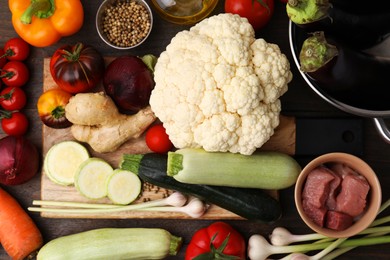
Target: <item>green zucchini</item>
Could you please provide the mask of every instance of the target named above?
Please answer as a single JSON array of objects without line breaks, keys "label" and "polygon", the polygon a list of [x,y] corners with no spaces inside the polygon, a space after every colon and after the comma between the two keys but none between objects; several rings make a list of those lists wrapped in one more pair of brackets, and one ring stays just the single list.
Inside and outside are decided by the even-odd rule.
[{"label": "green zucchini", "polygon": [[37,260],[61,260],[78,259],[76,260],[109,259],[163,259],[170,255],[176,255],[182,244],[182,238],[174,236],[164,229],[154,228],[100,228],[61,237],[51,240],[40,249],[37,256]]},{"label": "green zucchini", "polygon": [[202,149],[192,149],[188,148],[176,150],[178,151],[168,153],[168,159],[167,174],[174,177],[177,181],[185,183],[223,186],[277,190],[287,188],[294,185],[301,170],[300,165],[290,156],[286,154],[278,152],[258,152],[251,155],[244,155],[232,153],[216,152],[207,152]]},{"label": "green zucchini", "polygon": [[274,222],[280,218],[282,212],[279,201],[264,191],[259,189],[250,189],[227,187],[190,184],[182,183],[167,175],[167,155],[152,153],[142,155],[136,155],[124,154],[120,167],[126,170],[129,170],[137,174],[143,180],[160,187],[181,192],[201,199],[209,203],[213,204],[230,211],[246,219],[255,220],[267,223]]}]

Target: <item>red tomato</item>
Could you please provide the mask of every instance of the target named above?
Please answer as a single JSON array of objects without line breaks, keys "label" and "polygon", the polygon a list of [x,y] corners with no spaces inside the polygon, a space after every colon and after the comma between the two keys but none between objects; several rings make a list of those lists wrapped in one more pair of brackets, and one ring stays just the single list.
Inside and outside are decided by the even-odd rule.
[{"label": "red tomato", "polygon": [[93,47],[85,45],[79,43],[73,46],[69,45],[64,46],[56,50],[51,59],[50,64],[50,71],[54,80],[60,88],[70,93],[76,93],[87,92],[97,85],[97,84],[102,78],[104,73],[105,67],[103,56],[95,49]]},{"label": "red tomato", "polygon": [[5,43],[4,47],[4,51],[8,60],[13,60],[22,61],[26,60],[30,53],[30,45],[22,39],[20,38],[11,38]]},{"label": "red tomato", "polygon": [[27,131],[28,127],[28,122],[27,118],[23,113],[19,112],[12,112],[14,113],[10,113],[10,115],[2,118],[1,123],[2,128],[5,133],[9,135],[18,136],[24,135]]},{"label": "red tomato", "polygon": [[272,16],[274,11],[274,0],[225,0],[225,12],[230,13],[237,14],[248,19],[249,23],[253,26],[254,30],[256,31],[264,27],[268,23]]},{"label": "red tomato", "polygon": [[3,68],[3,67],[7,62],[6,56],[4,50],[2,49],[0,49],[0,69]]},{"label": "red tomato", "polygon": [[[242,235],[228,224],[223,222],[215,222],[209,226],[205,228],[199,229],[193,236],[186,250],[185,260],[191,260],[201,255],[205,257],[201,259],[228,259],[230,255],[230,257],[237,257],[233,259],[245,259],[246,253],[246,246],[245,241]],[[226,244],[224,247],[224,242]]]},{"label": "red tomato", "polygon": [[0,105],[5,109],[10,111],[23,109],[26,104],[26,100],[27,101],[25,92],[20,88],[14,87],[8,87],[1,91],[0,96]]},{"label": "red tomato", "polygon": [[146,143],[150,150],[157,153],[167,153],[173,146],[173,145],[168,136],[165,129],[162,124],[156,124],[149,128],[147,132],[146,133],[145,139]]},{"label": "red tomato", "polygon": [[19,61],[10,61],[5,64],[5,65],[1,70],[0,78],[1,78],[5,85],[13,87],[20,87],[24,85],[28,82],[30,76],[29,71],[27,67],[23,62]]}]

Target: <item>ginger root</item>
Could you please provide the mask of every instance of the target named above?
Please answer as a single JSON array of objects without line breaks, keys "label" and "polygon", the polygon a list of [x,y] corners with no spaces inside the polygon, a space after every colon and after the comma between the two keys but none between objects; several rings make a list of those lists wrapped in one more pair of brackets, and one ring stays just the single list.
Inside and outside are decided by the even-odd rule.
[{"label": "ginger root", "polygon": [[85,142],[89,144],[94,151],[101,153],[113,152],[118,149],[122,144],[131,139],[140,137],[150,124],[154,122],[156,118],[154,114],[149,106],[141,110],[137,114],[131,115],[120,114],[113,100],[103,92],[98,93],[79,93],[71,98],[65,108],[66,118],[72,123],[71,132],[75,139],[81,142]]}]

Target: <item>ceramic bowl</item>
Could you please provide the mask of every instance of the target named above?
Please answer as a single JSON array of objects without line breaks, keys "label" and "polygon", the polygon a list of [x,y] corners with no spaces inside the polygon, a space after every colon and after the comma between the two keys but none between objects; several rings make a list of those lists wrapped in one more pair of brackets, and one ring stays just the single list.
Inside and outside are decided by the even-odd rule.
[{"label": "ceramic bowl", "polygon": [[[358,157],[351,154],[335,152],[337,153],[330,153],[319,156],[306,165],[298,177],[295,187],[295,203],[298,211],[303,221],[314,231],[327,237],[338,238],[349,237],[357,234],[368,227],[375,219],[378,213],[382,201],[381,188],[380,183],[373,169],[364,161]],[[332,163],[341,163],[348,166],[360,175],[365,177],[370,187],[367,197],[365,210],[359,216],[354,218],[353,224],[347,228],[342,230],[335,230],[317,225],[305,212],[303,208],[302,198],[302,194],[308,174],[312,172],[317,167],[331,164]]]},{"label": "ceramic bowl", "polygon": [[[128,50],[139,46],[147,39],[150,34],[152,30],[153,22],[153,15],[151,10],[148,4],[143,0],[106,0],[101,3],[98,9],[96,16],[96,28],[99,35],[102,40],[108,45],[116,49],[123,50]],[[150,25],[146,34],[141,40],[136,43],[128,44],[124,46],[116,44],[109,38],[107,34],[104,30],[104,19],[106,14],[106,10],[111,7],[116,5],[118,3],[130,3],[134,2],[139,5],[143,6],[148,15]],[[119,31],[124,27],[115,26]]]}]

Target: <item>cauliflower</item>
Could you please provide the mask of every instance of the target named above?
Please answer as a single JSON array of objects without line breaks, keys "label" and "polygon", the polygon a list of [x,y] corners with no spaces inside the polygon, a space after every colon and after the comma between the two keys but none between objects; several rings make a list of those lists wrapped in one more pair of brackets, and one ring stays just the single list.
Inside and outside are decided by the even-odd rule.
[{"label": "cauliflower", "polygon": [[289,62],[276,44],[267,43],[264,39],[255,39],[255,34],[253,29],[246,19],[236,15],[224,13],[206,19],[187,30],[179,32],[161,54],[155,67],[155,87],[151,94],[150,103],[152,110],[162,122],[174,146],[178,148],[203,148],[207,151],[214,151],[238,153],[249,155],[264,144],[274,134],[274,129],[278,126],[281,107],[279,97],[287,91],[287,85],[292,79]]}]

